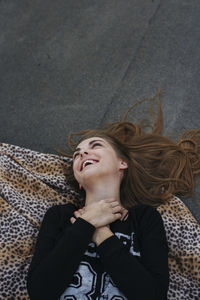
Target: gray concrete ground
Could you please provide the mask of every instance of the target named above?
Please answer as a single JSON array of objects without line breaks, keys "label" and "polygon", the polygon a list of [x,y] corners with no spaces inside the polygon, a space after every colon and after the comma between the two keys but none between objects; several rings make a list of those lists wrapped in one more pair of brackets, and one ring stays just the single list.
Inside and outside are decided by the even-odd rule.
[{"label": "gray concrete ground", "polygon": [[[114,119],[138,99],[154,95],[160,85],[162,93],[162,106],[164,114],[165,130],[165,135],[176,136],[185,129],[195,128],[199,127],[200,99],[200,0],[194,0],[76,0],[37,0],[33,1],[21,0],[0,0],[0,141],[21,146],[42,152],[55,153],[53,147],[60,147],[66,144],[67,133],[85,128],[92,128]],[[200,221],[200,208],[189,200],[184,200],[196,218]],[[200,192],[197,188],[198,199]]]}]

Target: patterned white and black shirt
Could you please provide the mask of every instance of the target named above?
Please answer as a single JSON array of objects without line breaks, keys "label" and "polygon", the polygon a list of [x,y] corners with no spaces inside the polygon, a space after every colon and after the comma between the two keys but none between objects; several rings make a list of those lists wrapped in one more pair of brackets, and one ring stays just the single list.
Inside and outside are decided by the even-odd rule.
[{"label": "patterned white and black shirt", "polygon": [[71,204],[55,206],[49,209],[46,214],[42,223],[38,238],[34,255],[28,273],[28,289],[31,300],[111,300],[167,300],[167,293],[169,276],[168,271],[168,250],[165,233],[161,216],[154,208],[144,205],[137,205],[130,209],[128,217],[125,221],[118,220],[111,224],[110,227],[114,235],[103,242],[97,247],[91,240],[95,229],[93,225],[80,218],[72,225],[69,219],[77,208]]}]

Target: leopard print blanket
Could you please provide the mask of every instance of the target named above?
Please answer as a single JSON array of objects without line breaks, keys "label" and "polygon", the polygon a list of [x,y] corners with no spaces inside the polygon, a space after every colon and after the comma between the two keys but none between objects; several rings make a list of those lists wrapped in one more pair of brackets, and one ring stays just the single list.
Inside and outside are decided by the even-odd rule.
[{"label": "leopard print blanket", "polygon": [[[0,257],[0,300],[9,300],[16,299],[25,300],[29,299],[26,288],[26,276],[34,249],[34,247],[41,221],[47,209],[53,205],[72,201],[78,204],[81,200],[79,195],[74,192],[67,183],[67,179],[64,174],[64,169],[70,163],[70,158],[49,154],[45,154],[16,146],[5,144],[0,144]],[[169,256],[170,282],[168,294],[168,299],[173,300],[182,299],[187,300],[200,299],[200,226],[180,199],[176,197],[172,197],[171,201],[164,205],[159,206],[158,209],[163,219],[167,236],[169,248]]]}]

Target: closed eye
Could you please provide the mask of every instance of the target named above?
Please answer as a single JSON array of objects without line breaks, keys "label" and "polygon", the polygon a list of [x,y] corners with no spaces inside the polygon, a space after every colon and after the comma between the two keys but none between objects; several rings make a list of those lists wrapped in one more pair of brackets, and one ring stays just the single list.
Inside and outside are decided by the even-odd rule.
[{"label": "closed eye", "polygon": [[73,159],[75,159],[79,154],[79,152],[78,152],[73,155]]},{"label": "closed eye", "polygon": [[99,143],[95,143],[92,145],[92,149],[93,148],[97,146],[103,146]]}]

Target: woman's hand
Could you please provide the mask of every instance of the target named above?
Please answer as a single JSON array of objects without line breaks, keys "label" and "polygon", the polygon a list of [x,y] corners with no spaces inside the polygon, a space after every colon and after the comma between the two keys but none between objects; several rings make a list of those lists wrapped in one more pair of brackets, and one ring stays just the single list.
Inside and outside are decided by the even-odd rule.
[{"label": "woman's hand", "polygon": [[124,214],[124,208],[122,208],[118,201],[117,201],[113,199],[106,199],[104,200],[100,200],[99,202],[93,203],[88,205],[82,209],[79,210],[74,213],[75,217],[75,218],[73,217],[70,219],[72,224],[73,223],[74,223],[76,219],[74,219],[80,217],[84,219],[88,222],[90,223],[97,228],[108,225],[118,219],[121,219]]},{"label": "woman's hand", "polygon": [[[101,243],[106,239],[114,235],[110,229],[109,225],[105,226],[97,228],[96,229],[93,235],[92,240],[97,246]],[[81,209],[75,212],[76,218],[72,216],[70,220],[72,224],[75,223],[77,218],[82,216],[84,209]]]}]

